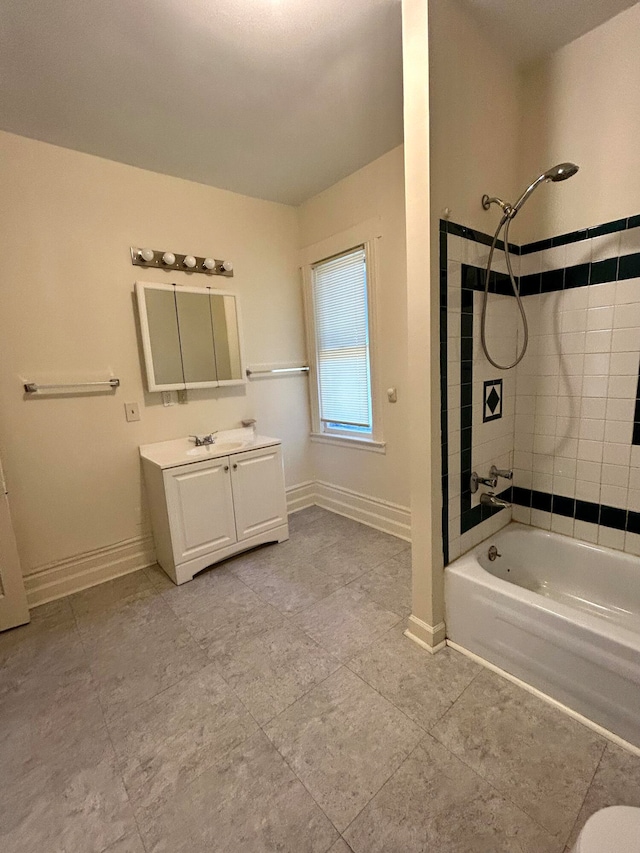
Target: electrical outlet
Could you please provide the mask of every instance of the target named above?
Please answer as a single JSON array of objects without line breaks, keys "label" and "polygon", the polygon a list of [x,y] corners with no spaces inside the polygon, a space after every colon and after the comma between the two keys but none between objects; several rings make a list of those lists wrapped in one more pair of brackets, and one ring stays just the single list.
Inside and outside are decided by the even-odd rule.
[{"label": "electrical outlet", "polygon": [[127,422],[133,422],[140,421],[140,417],[139,406],[137,402],[133,402],[129,403],[124,403],[126,418]]},{"label": "electrical outlet", "polygon": [[171,391],[162,391],[162,402],[164,407],[167,407],[175,405],[175,402]]},{"label": "electrical outlet", "polygon": [[187,389],[182,389],[177,391],[178,404],[186,404],[188,401],[188,393]]}]

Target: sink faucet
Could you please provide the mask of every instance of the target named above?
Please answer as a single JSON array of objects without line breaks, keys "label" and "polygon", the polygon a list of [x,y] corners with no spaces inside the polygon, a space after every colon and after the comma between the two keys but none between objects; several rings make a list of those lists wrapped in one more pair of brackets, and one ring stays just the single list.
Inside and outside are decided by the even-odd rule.
[{"label": "sink faucet", "polygon": [[193,440],[196,447],[211,445],[215,443],[215,437],[217,430],[207,435],[201,437],[197,435],[190,435],[189,438]]},{"label": "sink faucet", "polygon": [[498,497],[492,492],[480,494],[480,505],[496,508],[510,508],[512,504]]}]

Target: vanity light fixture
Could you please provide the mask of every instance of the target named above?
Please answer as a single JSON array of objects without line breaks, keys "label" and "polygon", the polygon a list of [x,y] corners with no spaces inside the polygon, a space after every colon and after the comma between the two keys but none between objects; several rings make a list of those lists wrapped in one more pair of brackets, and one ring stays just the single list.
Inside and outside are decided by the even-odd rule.
[{"label": "vanity light fixture", "polygon": [[229,277],[233,277],[233,262],[226,260],[218,259],[208,256],[197,256],[147,248],[130,247],[132,264],[145,267],[153,267],[157,269],[171,270]]}]

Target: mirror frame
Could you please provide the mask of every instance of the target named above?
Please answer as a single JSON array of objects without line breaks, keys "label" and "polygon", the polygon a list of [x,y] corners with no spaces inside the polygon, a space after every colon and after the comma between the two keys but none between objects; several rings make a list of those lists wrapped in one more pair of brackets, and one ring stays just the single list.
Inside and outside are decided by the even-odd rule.
[{"label": "mirror frame", "polygon": [[[142,281],[136,281],[135,285],[145,365],[148,390],[152,392],[220,387],[246,384],[247,380],[244,353],[241,312],[238,295],[232,292],[219,290],[211,287],[190,287],[177,284],[167,284]],[[160,384],[156,381],[153,362],[150,333],[147,314],[146,295],[146,290],[154,290],[201,294],[205,293],[227,297],[233,297],[235,302],[240,359],[241,379],[219,380],[207,382],[188,382]]]}]

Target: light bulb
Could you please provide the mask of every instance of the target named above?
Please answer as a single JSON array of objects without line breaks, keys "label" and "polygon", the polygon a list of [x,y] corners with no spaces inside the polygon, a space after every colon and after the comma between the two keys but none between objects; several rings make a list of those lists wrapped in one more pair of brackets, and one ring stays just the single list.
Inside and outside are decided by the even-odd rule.
[{"label": "light bulb", "polygon": [[162,260],[164,264],[171,266],[175,264],[175,255],[170,252],[165,252],[163,255]]},{"label": "light bulb", "polygon": [[223,261],[220,266],[223,271],[228,272],[232,271],[233,269],[233,263],[230,261]]},{"label": "light bulb", "polygon": [[215,269],[216,263],[214,259],[209,257],[205,258],[202,265],[204,269],[211,270]]},{"label": "light bulb", "polygon": [[145,262],[149,262],[153,261],[154,257],[154,251],[148,248],[144,248],[139,251],[139,255]]},{"label": "light bulb", "polygon": [[196,265],[196,259],[194,256],[188,255],[184,257],[183,265],[191,269],[195,267]]}]

